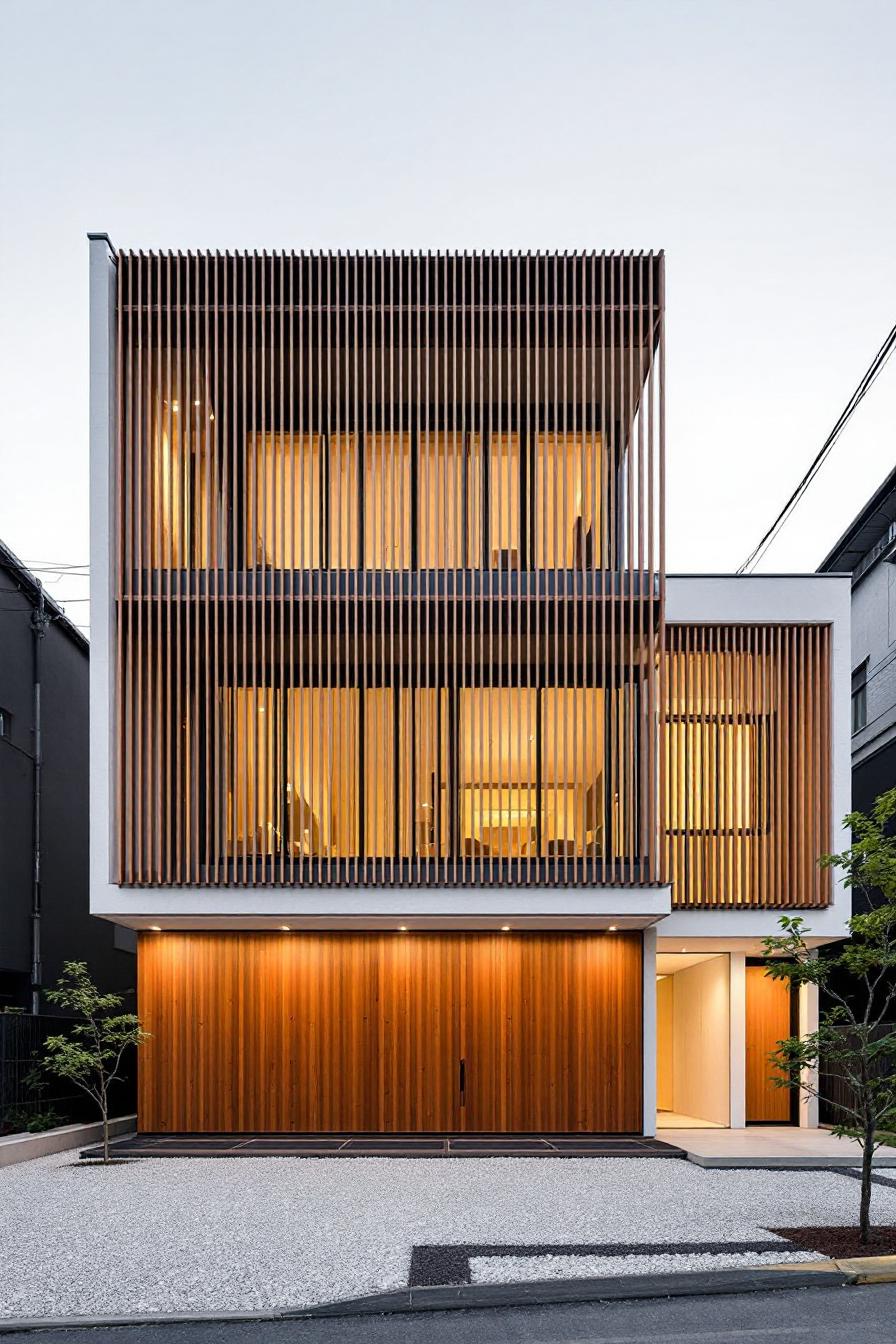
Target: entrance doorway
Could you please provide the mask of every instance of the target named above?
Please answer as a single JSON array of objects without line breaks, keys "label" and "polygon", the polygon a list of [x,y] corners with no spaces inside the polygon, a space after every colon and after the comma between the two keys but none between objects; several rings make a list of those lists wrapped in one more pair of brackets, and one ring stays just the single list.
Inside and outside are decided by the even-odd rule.
[{"label": "entrance doorway", "polygon": [[659,953],[656,958],[657,1024],[657,1128],[727,1127],[730,1122],[729,1100],[730,1048],[729,1006],[729,957],[723,953]]}]

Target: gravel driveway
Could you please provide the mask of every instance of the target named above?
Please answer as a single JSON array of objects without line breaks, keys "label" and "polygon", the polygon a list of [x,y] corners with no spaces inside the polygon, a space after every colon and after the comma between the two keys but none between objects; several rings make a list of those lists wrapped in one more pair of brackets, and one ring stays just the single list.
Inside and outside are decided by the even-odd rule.
[{"label": "gravel driveway", "polygon": [[[144,1159],[113,1167],[81,1166],[70,1152],[0,1169],[0,1217],[8,1235],[0,1239],[0,1317],[283,1308],[339,1299],[408,1285],[412,1248],[459,1244],[473,1248],[468,1268],[474,1281],[752,1263],[809,1258],[795,1253],[739,1251],[734,1243],[775,1241],[768,1227],[852,1223],[857,1215],[858,1183],[836,1172],[707,1170],[683,1161],[640,1159],[218,1159]],[[896,1188],[874,1187],[875,1221],[896,1223]],[[637,1247],[637,1255],[598,1254],[603,1243]],[[552,1254],[552,1247],[588,1246],[587,1257]],[[732,1250],[722,1256],[685,1250],[692,1243]],[[506,1253],[515,1246],[527,1246],[527,1259]]]}]

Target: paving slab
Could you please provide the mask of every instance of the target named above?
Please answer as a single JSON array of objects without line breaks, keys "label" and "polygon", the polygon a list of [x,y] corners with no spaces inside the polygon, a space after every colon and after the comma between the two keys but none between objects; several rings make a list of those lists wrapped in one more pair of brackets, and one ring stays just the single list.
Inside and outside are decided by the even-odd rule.
[{"label": "paving slab", "polygon": [[[744,1129],[662,1129],[663,1139],[686,1152],[689,1161],[701,1166],[712,1168],[855,1168],[861,1164],[861,1147],[856,1140],[836,1137],[830,1130],[820,1128],[812,1129],[793,1126],[749,1126]],[[896,1167],[896,1148],[882,1147],[875,1153],[874,1167]]]}]

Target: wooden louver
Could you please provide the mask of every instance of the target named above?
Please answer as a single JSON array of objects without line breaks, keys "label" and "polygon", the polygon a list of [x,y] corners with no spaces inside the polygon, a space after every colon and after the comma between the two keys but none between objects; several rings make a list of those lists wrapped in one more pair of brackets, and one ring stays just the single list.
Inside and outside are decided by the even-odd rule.
[{"label": "wooden louver", "polygon": [[667,625],[666,629],[662,730],[663,804],[661,820],[668,874],[675,906],[735,907],[740,906],[811,907],[830,901],[830,871],[818,868],[818,857],[831,848],[831,788],[830,627],[823,625]]},{"label": "wooden louver", "polygon": [[126,885],[570,884],[650,882],[659,878],[656,782],[663,602],[663,263],[661,255],[127,254],[117,256],[116,667],[116,868]]}]

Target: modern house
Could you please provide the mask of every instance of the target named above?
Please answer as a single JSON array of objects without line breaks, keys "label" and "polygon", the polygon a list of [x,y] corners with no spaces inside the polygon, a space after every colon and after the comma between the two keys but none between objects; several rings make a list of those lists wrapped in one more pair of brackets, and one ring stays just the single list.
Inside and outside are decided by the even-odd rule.
[{"label": "modern house", "polygon": [[657,1122],[731,1125],[790,1118],[789,1096],[769,1086],[765,1055],[794,1018],[809,1027],[818,1008],[808,990],[795,1003],[754,964],[782,912],[804,912],[818,944],[843,936],[849,900],[815,858],[838,843],[849,802],[849,578],[667,576],[664,552],[664,258],[659,254],[198,254],[124,252],[91,236],[92,646],[92,910],[139,933],[139,1004],[151,1037],[141,1059],[140,1128],[147,1131],[653,1133]]},{"label": "modern house", "polygon": [[851,658],[852,796],[854,809],[868,812],[878,794],[896,786],[896,469],[890,473],[819,566],[819,573],[846,572],[851,576]]},{"label": "modern house", "polygon": [[89,648],[87,639],[16,555],[0,542],[0,874],[0,1009],[42,1014],[57,1012],[43,994],[56,983],[66,959],[85,960],[103,987],[123,992],[136,986],[135,935],[127,928],[110,925],[90,915],[88,852],[88,716]]}]

